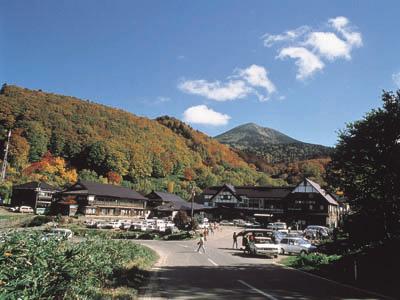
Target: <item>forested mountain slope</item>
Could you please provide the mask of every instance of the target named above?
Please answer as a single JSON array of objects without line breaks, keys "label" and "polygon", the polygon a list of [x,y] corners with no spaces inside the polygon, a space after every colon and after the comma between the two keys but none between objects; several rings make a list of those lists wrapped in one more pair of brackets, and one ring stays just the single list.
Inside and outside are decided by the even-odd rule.
[{"label": "forested mountain slope", "polygon": [[3,148],[7,130],[12,129],[10,156],[11,171],[16,176],[8,180],[16,181],[25,180],[23,176],[28,176],[24,170],[32,170],[31,164],[39,164],[44,155],[49,152],[55,157],[60,157],[66,161],[66,165],[77,170],[80,176],[104,179],[108,176],[117,182],[132,185],[140,190],[146,191],[166,185],[166,181],[174,181],[179,189],[188,189],[189,183],[202,187],[207,185],[228,182],[235,184],[256,184],[262,174],[258,173],[237,154],[228,147],[180,122],[179,126],[185,129],[181,133],[166,123],[178,123],[175,119],[161,118],[158,121],[136,116],[122,110],[71,97],[30,90],[14,86],[4,85],[0,93],[0,144]]}]

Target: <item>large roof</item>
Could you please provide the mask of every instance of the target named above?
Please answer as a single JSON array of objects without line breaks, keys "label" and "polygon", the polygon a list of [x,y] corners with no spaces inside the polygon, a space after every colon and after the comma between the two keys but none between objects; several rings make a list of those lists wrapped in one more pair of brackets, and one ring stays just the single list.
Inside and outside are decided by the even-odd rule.
[{"label": "large roof", "polygon": [[321,188],[319,184],[307,178],[304,180],[307,182],[323,196],[330,204],[334,205],[338,205],[338,202],[327,192],[323,189]]},{"label": "large roof", "polygon": [[40,182],[34,181],[30,182],[13,186],[13,189],[34,189],[39,188],[43,190],[57,191],[60,190],[59,188],[52,186],[44,182]]},{"label": "large roof", "polygon": [[181,201],[187,202],[181,198],[181,197],[177,195],[172,193],[164,192],[153,191],[153,192],[145,196],[150,199],[154,199],[161,200],[167,202],[183,202]]},{"label": "large roof", "polygon": [[[175,194],[164,192],[160,192],[154,191],[146,196],[151,199],[159,199],[166,203],[157,207],[156,209],[160,211],[168,211],[187,210],[191,210],[191,202],[188,202],[182,199],[182,198]],[[193,205],[193,209],[196,210],[200,210],[204,209],[204,206],[194,202]]]},{"label": "large roof", "polygon": [[230,185],[225,185],[221,186],[215,186],[209,187],[204,190],[203,194],[210,195],[215,195],[219,192],[223,190],[224,188],[229,190],[235,194],[239,196],[245,196],[249,198],[283,198],[287,196],[293,189],[292,187],[278,187],[256,186],[236,186],[234,187]]},{"label": "large roof", "polygon": [[147,198],[135,191],[129,188],[114,185],[110,184],[104,184],[93,182],[80,180],[74,185],[70,188],[65,191],[65,193],[73,193],[77,192],[91,195],[102,196],[114,197],[118,198],[140,200],[147,200]]},{"label": "large roof", "polygon": [[[159,211],[176,211],[183,210],[188,211],[186,210],[191,210],[191,203],[183,200],[183,202],[170,202],[166,204],[156,207],[155,209]],[[202,210],[206,208],[204,206],[194,202],[193,205],[193,209],[196,210]]]}]

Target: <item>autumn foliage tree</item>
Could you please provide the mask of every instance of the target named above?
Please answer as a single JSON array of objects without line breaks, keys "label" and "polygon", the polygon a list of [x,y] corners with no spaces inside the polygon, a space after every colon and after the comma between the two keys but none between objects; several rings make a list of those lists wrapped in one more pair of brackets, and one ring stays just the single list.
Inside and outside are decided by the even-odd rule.
[{"label": "autumn foliage tree", "polygon": [[73,183],[77,181],[77,173],[75,169],[68,168],[64,159],[60,157],[52,157],[51,153],[47,152],[40,161],[32,163],[28,167],[23,170],[23,175],[27,176],[32,180],[40,181],[44,181],[57,186],[64,186]]}]

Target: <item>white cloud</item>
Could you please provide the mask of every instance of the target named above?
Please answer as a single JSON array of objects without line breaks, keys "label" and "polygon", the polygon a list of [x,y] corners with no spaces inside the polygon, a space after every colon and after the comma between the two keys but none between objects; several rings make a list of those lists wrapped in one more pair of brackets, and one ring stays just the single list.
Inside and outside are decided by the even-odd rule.
[{"label": "white cloud", "polygon": [[264,46],[267,47],[271,47],[275,44],[279,42],[288,42],[293,41],[299,38],[309,31],[311,29],[307,26],[302,26],[293,30],[289,30],[281,34],[274,35],[270,34],[266,34],[262,36],[262,37],[264,41]]},{"label": "white cloud", "polygon": [[329,19],[325,26],[330,30],[322,31],[315,30],[308,26],[301,26],[296,29],[287,31],[281,34],[274,35],[266,34],[263,37],[265,47],[271,47],[279,42],[284,43],[284,47],[279,49],[277,57],[281,59],[287,57],[295,59],[295,63],[298,67],[297,79],[302,80],[310,76],[319,70],[322,70],[325,66],[323,60],[333,61],[340,58],[350,60],[353,48],[358,48],[362,46],[362,37],[361,33],[356,31],[350,24],[350,21],[345,17],[342,16]]},{"label": "white cloud", "polygon": [[348,19],[345,17],[341,16],[335,18],[329,19],[328,23],[335,29],[340,33],[341,33],[347,42],[350,47],[361,47],[362,45],[362,37],[361,33],[353,31],[349,25],[350,23]]},{"label": "white cloud", "polygon": [[395,84],[397,87],[398,88],[400,89],[400,72],[392,74],[392,79]]},{"label": "white cloud", "polygon": [[183,114],[184,121],[191,123],[216,126],[226,125],[231,117],[229,115],[220,113],[213,110],[213,109],[209,108],[205,105],[197,105],[199,106],[194,106],[187,109],[185,111]]},{"label": "white cloud", "polygon": [[[226,82],[214,81],[208,81],[203,79],[195,80],[184,80],[178,84],[178,88],[182,91],[191,94],[198,95],[217,101],[226,101],[240,99],[248,96],[252,94],[256,95],[261,102],[267,100],[272,93],[276,92],[276,88],[272,81],[268,77],[268,71],[263,67],[254,64],[244,69],[237,69],[232,76],[230,76]],[[259,91],[261,87],[263,91]]]},{"label": "white cloud", "polygon": [[239,99],[247,96],[250,92],[249,88],[244,81],[240,80],[231,80],[226,83],[222,83],[219,81],[210,82],[202,79],[200,80],[189,80],[181,82],[178,86],[178,88],[187,93],[203,96],[209,99],[220,101],[225,101]]},{"label": "white cloud", "polygon": [[240,69],[238,73],[242,78],[246,80],[249,84],[255,87],[260,87],[265,88],[269,95],[270,94],[276,92],[276,87],[268,77],[268,72],[264,67],[253,64],[249,67],[245,69]]},{"label": "white cloud", "polygon": [[310,46],[317,52],[322,56],[326,57],[327,59],[332,60],[342,57],[349,60],[351,57],[350,53],[352,48],[344,41],[336,36],[336,34],[331,32],[312,32],[309,36],[305,44]]},{"label": "white cloud", "polygon": [[303,47],[288,47],[282,49],[277,57],[277,58],[282,59],[288,57],[292,58],[296,60],[295,64],[298,66],[298,72],[295,77],[300,80],[303,80],[311,76],[316,72],[324,68],[324,64],[319,58],[319,57],[314,54],[310,51]]}]

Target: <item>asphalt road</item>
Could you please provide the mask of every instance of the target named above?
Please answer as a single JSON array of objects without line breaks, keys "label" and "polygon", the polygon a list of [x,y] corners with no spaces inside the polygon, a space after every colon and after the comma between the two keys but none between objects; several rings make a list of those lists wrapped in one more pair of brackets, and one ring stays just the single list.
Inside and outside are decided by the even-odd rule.
[{"label": "asphalt road", "polygon": [[231,249],[232,245],[232,232],[241,230],[237,228],[225,227],[221,231],[210,236],[206,244],[206,253],[202,254],[195,252],[197,248],[196,241],[142,241],[141,243],[148,246],[158,252],[160,259],[153,269],[153,275],[145,294],[141,299],[268,299],[272,300],[281,299],[386,299],[381,296],[347,286],[306,273],[281,266],[278,259],[261,258],[244,256],[241,251]]}]

